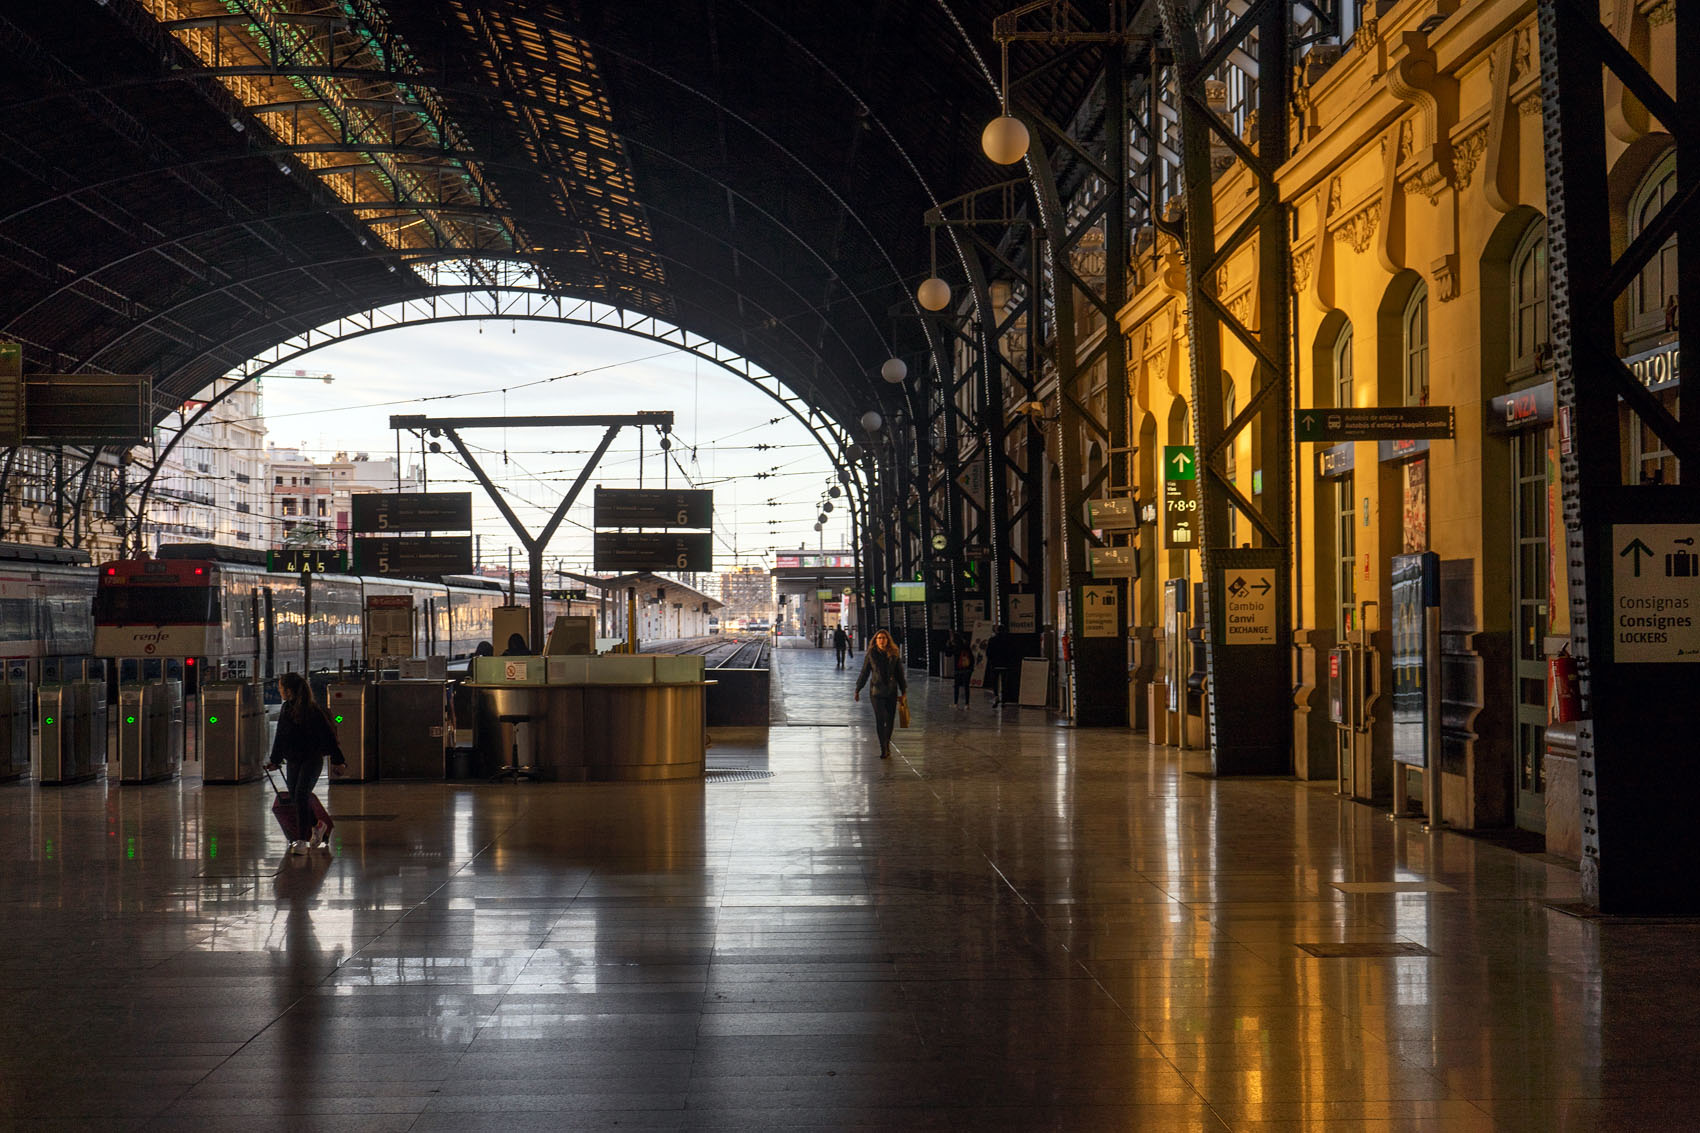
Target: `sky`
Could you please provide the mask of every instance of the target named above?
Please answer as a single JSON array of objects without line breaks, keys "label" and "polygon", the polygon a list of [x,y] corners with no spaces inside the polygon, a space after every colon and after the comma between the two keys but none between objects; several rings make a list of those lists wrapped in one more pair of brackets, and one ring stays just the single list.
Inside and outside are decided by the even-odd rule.
[{"label": "sky", "polygon": [[[823,533],[813,531],[823,494],[834,481],[830,463],[808,431],[779,404],[742,378],[681,351],[618,332],[539,322],[487,320],[402,327],[331,345],[296,358],[281,369],[329,372],[333,383],[275,377],[262,380],[268,442],[324,460],[341,451],[369,453],[374,460],[395,457],[397,433],[388,427],[390,414],[476,416],[632,413],[673,410],[673,462],[665,470],[655,429],[643,430],[641,484],[638,430],[627,426],[617,437],[545,553],[549,569],[589,570],[592,487],[710,487],[715,493],[715,569],[772,564],[773,549],[849,546],[848,507],[840,496]],[[461,436],[530,531],[538,533],[603,436],[599,428],[466,430]],[[445,440],[442,453],[425,457],[430,491],[471,490],[483,564],[503,565],[512,546],[517,567],[526,561],[518,539]],[[421,461],[418,438],[402,433],[404,465]]]}]

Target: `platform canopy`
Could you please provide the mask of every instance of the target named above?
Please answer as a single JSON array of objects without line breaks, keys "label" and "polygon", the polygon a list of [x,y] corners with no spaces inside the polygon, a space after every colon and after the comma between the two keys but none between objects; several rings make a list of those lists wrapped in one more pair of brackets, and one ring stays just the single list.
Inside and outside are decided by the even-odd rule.
[{"label": "platform canopy", "polygon": [[[1009,175],[980,155],[979,132],[998,107],[993,19],[1008,1],[799,3],[794,0],[432,0],[70,0],[4,6],[0,29],[7,65],[0,72],[0,272],[0,338],[23,343],[26,372],[151,373],[160,413],[274,346],[337,318],[436,295],[522,291],[607,304],[666,322],[754,361],[846,427],[870,408],[900,404],[878,373],[893,352],[925,358],[912,292],[930,263],[923,211],[938,201]],[[1025,98],[1066,118],[1082,100],[1093,76],[1064,56],[1028,82]]]}]

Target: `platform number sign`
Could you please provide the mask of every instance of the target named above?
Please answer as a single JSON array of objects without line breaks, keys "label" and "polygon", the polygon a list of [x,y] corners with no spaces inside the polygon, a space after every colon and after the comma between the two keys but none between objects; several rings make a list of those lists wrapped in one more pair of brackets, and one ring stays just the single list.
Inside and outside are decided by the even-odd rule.
[{"label": "platform number sign", "polygon": [[1164,545],[1173,550],[1190,550],[1198,545],[1198,501],[1196,452],[1191,446],[1181,445],[1164,445],[1163,518]]},{"label": "platform number sign", "polygon": [[1198,545],[1197,521],[1198,515],[1197,480],[1164,480],[1163,507],[1164,544],[1170,549],[1189,550]]}]

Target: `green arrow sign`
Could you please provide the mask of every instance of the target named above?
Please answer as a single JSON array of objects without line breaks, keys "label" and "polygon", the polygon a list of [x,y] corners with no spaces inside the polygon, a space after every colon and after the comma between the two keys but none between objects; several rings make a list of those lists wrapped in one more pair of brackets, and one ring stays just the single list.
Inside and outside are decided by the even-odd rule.
[{"label": "green arrow sign", "polygon": [[1173,481],[1197,479],[1195,450],[1190,446],[1171,445],[1164,447],[1164,460],[1165,478]]}]

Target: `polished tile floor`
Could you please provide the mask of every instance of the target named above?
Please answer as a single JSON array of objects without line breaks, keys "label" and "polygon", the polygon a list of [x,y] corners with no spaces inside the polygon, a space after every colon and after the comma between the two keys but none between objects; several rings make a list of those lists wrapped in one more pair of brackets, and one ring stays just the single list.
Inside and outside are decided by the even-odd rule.
[{"label": "polished tile floor", "polygon": [[[879,1129],[905,1130],[1700,1129],[1700,931],[1692,924],[1604,924],[1567,917],[1542,903],[1577,896],[1574,871],[1455,834],[1432,835],[1304,783],[1205,779],[1199,757],[1149,747],[1125,733],[1063,730],[1032,709],[952,711],[946,682],[916,679],[915,722],[886,762],[829,651],[776,651],[780,727],[720,737],[710,763],[772,773],[684,784],[463,786],[399,783],[329,789],[338,824],[334,856],[285,859],[264,786],[0,786],[0,1128],[240,1130]],[[1317,957],[1329,945],[1404,946],[1407,956]]]}]

